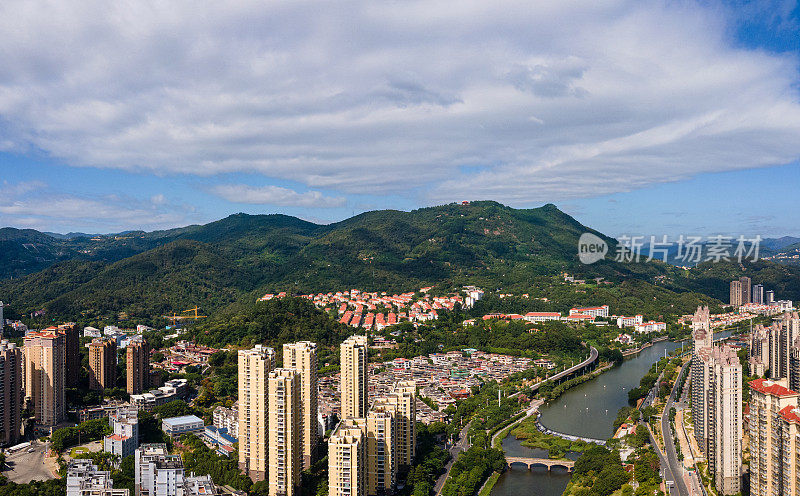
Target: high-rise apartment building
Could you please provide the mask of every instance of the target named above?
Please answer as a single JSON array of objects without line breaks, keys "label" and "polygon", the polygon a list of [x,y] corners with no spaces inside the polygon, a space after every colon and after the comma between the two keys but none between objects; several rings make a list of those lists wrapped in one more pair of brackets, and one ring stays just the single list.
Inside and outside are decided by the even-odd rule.
[{"label": "high-rise apartment building", "polygon": [[403,468],[408,468],[412,465],[416,452],[416,383],[413,381],[401,381],[395,387],[392,393],[387,397],[381,400],[396,406],[397,418],[396,439],[397,461],[398,469]]},{"label": "high-rise apartment building", "polygon": [[752,286],[752,303],[757,304],[764,304],[764,289],[762,284],[757,284]]},{"label": "high-rise apartment building", "polygon": [[731,306],[738,307],[743,304],[742,299],[742,285],[740,281],[732,281],[730,284],[729,301]]},{"label": "high-rise apartment building", "polygon": [[768,290],[765,297],[766,299],[766,304],[771,304],[775,302],[774,290]]},{"label": "high-rise apartment building", "polygon": [[96,390],[101,390],[114,387],[116,382],[116,341],[111,339],[99,338],[95,338],[87,346],[89,349],[89,389]]},{"label": "high-rise apartment building", "polygon": [[126,391],[130,394],[140,394],[149,386],[149,347],[145,340],[137,340],[129,343],[126,348]]},{"label": "high-rise apartment building", "polygon": [[346,418],[340,422],[328,441],[328,459],[329,475],[328,492],[329,496],[367,496],[366,478],[367,442],[362,428],[364,419]]},{"label": "high-rise apartment building", "polygon": [[396,408],[391,405],[376,405],[368,414],[365,424],[365,432],[367,445],[366,481],[368,495],[382,495],[391,493],[396,484],[397,466],[397,415]]},{"label": "high-rise apartment building", "polygon": [[708,401],[710,382],[710,373],[709,368],[713,342],[713,332],[710,327],[710,312],[708,307],[699,307],[692,318],[692,326],[693,348],[691,370],[691,387],[690,391],[692,402],[692,417],[694,424],[696,441],[703,452],[707,454],[708,444],[708,434],[706,426],[706,421],[708,417]]},{"label": "high-rise apartment building", "polygon": [[268,376],[274,365],[275,359],[274,349],[259,345],[249,350],[239,350],[238,355],[238,365],[239,431],[238,435],[239,449],[239,466],[241,470],[246,471],[254,481],[266,480],[268,464],[267,438],[268,434]]},{"label": "high-rise apartment building", "polygon": [[81,366],[81,359],[79,351],[80,339],[80,332],[76,323],[66,323],[57,327],[57,331],[64,335],[66,351],[66,368],[65,383],[66,387],[77,387],[79,382]]},{"label": "high-rise apartment building", "polygon": [[797,460],[794,437],[789,434],[797,427],[786,426],[787,415],[797,408],[798,393],[787,388],[786,380],[775,381],[763,379],[757,379],[749,383],[751,396],[749,404],[749,417],[748,421],[750,446],[750,496],[787,496],[797,494],[792,491],[784,491],[784,480],[789,486],[795,482],[787,479],[792,473],[796,473]]},{"label": "high-rise apartment building", "polygon": [[66,354],[65,336],[55,331],[36,331],[27,333],[24,339],[23,356],[23,368],[25,376],[25,398],[32,403],[36,423],[43,426],[53,426],[63,421],[65,414],[65,374]]},{"label": "high-rise apartment building", "polygon": [[343,419],[352,418],[363,418],[367,415],[368,403],[368,341],[365,335],[354,335],[342,342],[340,350],[340,379],[341,401],[341,413]]},{"label": "high-rise apartment building", "polygon": [[742,368],[738,357],[733,348],[725,345],[713,349],[711,364],[711,377],[708,419],[708,450],[709,472],[715,476],[715,485],[719,493],[727,496],[740,492],[741,467],[742,411]]},{"label": "high-rise apartment building", "polygon": [[302,471],[301,424],[300,377],[294,369],[280,368],[270,372],[268,376],[268,476],[270,496],[293,496],[299,492],[300,484],[300,472]]},{"label": "high-rise apartment building", "polygon": [[752,303],[751,282],[751,278],[743,276],[738,279],[741,285],[741,305]]},{"label": "high-rise apartment building", "polygon": [[316,452],[318,445],[318,374],[317,351],[316,343],[305,341],[283,344],[283,367],[296,371],[299,375],[301,427],[300,426],[303,469],[309,469],[316,458]]},{"label": "high-rise apartment building", "polygon": [[0,445],[8,446],[16,444],[20,438],[21,430],[21,418],[23,407],[23,389],[24,379],[22,375],[22,351],[14,344],[2,339],[0,343]]}]

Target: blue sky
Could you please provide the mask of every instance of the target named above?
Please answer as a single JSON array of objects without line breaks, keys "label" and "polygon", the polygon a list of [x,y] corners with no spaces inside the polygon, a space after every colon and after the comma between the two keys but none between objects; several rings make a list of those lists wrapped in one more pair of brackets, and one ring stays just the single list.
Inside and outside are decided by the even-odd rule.
[{"label": "blue sky", "polygon": [[130,229],[157,229],[211,221],[236,212],[291,214],[316,222],[337,221],[368,209],[409,209],[461,200],[491,199],[520,208],[554,203],[586,224],[612,235],[632,234],[800,236],[800,76],[800,11],[797,1],[611,1],[464,3],[455,12],[447,2],[413,1],[382,3],[354,0],[333,5],[311,1],[262,4],[243,0],[200,8],[189,2],[121,7],[102,2],[44,8],[33,2],[4,2],[0,7],[0,169],[0,225],[53,231],[113,232]]}]

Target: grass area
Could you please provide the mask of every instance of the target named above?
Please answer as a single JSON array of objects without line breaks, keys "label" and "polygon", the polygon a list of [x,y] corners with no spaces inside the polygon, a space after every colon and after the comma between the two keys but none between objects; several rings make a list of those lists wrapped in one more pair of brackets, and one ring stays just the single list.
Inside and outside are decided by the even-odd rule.
[{"label": "grass area", "polygon": [[498,472],[493,472],[489,477],[480,492],[478,496],[489,496],[495,484],[499,478],[501,474]]},{"label": "grass area", "polygon": [[70,457],[72,458],[76,458],[79,454],[89,453],[89,449],[85,447],[75,447],[70,450]]},{"label": "grass area", "polygon": [[521,445],[532,448],[548,449],[549,457],[555,459],[563,458],[567,451],[584,452],[591,444],[581,441],[571,441],[560,438],[556,436],[545,434],[539,431],[535,425],[536,419],[531,417],[520,423],[517,427],[509,432],[518,439],[523,439]]},{"label": "grass area", "polygon": [[516,428],[516,424],[512,424],[504,429],[500,434],[498,434],[493,443],[492,448],[501,448],[503,440],[507,437],[512,430]]}]

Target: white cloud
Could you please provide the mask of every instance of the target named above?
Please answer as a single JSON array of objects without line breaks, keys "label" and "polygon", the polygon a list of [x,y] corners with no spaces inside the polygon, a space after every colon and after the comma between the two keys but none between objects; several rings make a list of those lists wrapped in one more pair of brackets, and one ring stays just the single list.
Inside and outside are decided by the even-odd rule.
[{"label": "white cloud", "polygon": [[343,197],[336,198],[325,196],[320,191],[311,191],[300,193],[290,189],[276,186],[252,187],[247,185],[233,184],[215,186],[211,191],[218,196],[235,203],[282,206],[318,208],[340,207],[345,205],[346,201]]},{"label": "white cloud", "polygon": [[[236,1],[202,5],[185,1],[157,3],[9,1],[0,4],[0,119],[4,133],[0,148],[21,151],[36,147],[73,165],[146,171],[157,174],[211,175],[245,171],[347,194],[419,196],[426,203],[468,198],[491,198],[518,205],[623,191],[709,172],[791,163],[800,156],[800,110],[796,58],[736,48],[728,38],[731,29],[720,9],[689,3],[645,0],[508,2],[415,0],[396,2]],[[247,203],[312,206],[342,202],[313,193],[250,189]]]},{"label": "white cloud", "polygon": [[28,227],[43,230],[59,230],[63,232],[78,229],[94,232],[116,232],[133,227],[137,229],[153,229],[168,228],[186,224],[193,215],[193,208],[172,202],[158,194],[148,201],[114,195],[107,195],[99,197],[85,197],[54,191],[42,182],[35,183],[4,183],[0,189],[0,225],[11,225]]}]

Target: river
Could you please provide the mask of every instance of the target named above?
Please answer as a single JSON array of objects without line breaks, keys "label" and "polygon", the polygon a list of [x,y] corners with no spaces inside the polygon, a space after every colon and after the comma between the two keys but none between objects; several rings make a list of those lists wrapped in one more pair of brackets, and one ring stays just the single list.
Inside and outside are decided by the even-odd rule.
[{"label": "river", "polygon": [[[579,436],[606,439],[612,435],[613,422],[619,409],[628,404],[628,391],[636,386],[652,365],[667,352],[679,347],[679,343],[662,341],[625,360],[621,365],[605,372],[595,379],[571,388],[552,403],[540,408],[542,424],[555,431]],[[521,466],[516,466],[502,474],[493,488],[491,496],[518,496],[522,495],[561,496],[571,476],[565,470],[555,468],[549,472],[544,467],[531,470]],[[521,446],[519,441],[510,436],[502,442],[508,456],[547,457],[546,452]]]}]

